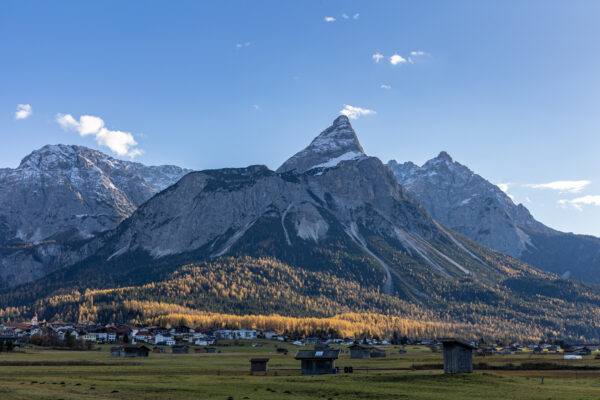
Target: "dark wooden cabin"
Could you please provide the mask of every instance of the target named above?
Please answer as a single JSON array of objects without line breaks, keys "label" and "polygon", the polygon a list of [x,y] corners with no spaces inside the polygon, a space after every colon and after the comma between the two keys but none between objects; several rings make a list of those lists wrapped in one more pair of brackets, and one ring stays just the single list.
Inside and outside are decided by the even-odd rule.
[{"label": "dark wooden cabin", "polygon": [[455,373],[473,373],[472,351],[477,348],[464,341],[452,338],[441,339],[443,346],[444,368],[444,373],[448,374]]},{"label": "dark wooden cabin", "polygon": [[187,354],[189,353],[189,349],[188,346],[184,345],[173,345],[172,348],[172,354]]},{"label": "dark wooden cabin", "polygon": [[377,358],[386,357],[386,351],[384,348],[373,346],[361,344],[355,344],[350,347],[350,354],[351,358]]},{"label": "dark wooden cabin", "polygon": [[340,350],[328,349],[324,350],[300,350],[295,354],[295,359],[301,361],[301,365],[302,375],[313,375],[330,374],[334,373],[335,365],[335,360],[339,358]]},{"label": "dark wooden cabin", "polygon": [[267,364],[269,360],[268,358],[255,358],[250,360],[251,366],[251,374],[258,373],[262,373],[266,374],[267,372]]},{"label": "dark wooden cabin", "polygon": [[110,351],[112,356],[133,357],[148,357],[150,349],[144,345],[138,344],[126,344],[122,346],[116,346],[112,347]]}]

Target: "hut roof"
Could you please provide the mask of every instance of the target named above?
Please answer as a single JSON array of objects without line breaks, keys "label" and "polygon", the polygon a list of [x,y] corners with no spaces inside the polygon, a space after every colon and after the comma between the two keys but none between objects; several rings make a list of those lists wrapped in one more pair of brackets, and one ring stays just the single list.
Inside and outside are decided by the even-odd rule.
[{"label": "hut roof", "polygon": [[339,357],[340,349],[328,349],[326,350],[300,350],[295,354],[295,359],[336,359]]},{"label": "hut roof", "polygon": [[472,345],[469,343],[465,341],[459,339],[453,338],[443,338],[439,340],[445,345],[455,344],[460,346],[463,347],[471,349],[476,349],[477,347]]}]

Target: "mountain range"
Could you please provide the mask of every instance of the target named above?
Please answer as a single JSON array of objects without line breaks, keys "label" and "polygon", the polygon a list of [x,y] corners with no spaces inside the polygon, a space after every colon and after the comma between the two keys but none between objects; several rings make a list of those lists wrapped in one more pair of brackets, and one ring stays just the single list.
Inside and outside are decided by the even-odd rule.
[{"label": "mountain range", "polygon": [[36,279],[57,268],[80,257],[71,251],[71,245],[93,237],[101,232],[115,227],[152,196],[179,180],[188,170],[173,166],[148,167],[139,163],[129,162],[115,159],[95,150],[80,146],[56,145],[47,145],[25,157],[16,169],[0,169],[0,287],[6,287]]},{"label": "mountain range", "polygon": [[[400,315],[468,331],[478,335],[524,337],[600,337],[600,287],[559,278],[479,243],[436,215],[437,202],[428,203],[415,194],[419,166],[405,173],[396,164],[384,165],[379,159],[366,155],[347,117],[340,116],[307,146],[274,171],[262,165],[190,172],[172,167],[154,167],[150,175],[134,174],[152,190],[137,204],[125,189],[120,189],[124,196],[100,197],[120,200],[112,206],[113,224],[99,225],[99,211],[85,209],[94,224],[66,229],[68,224],[50,223],[51,228],[26,230],[7,218],[3,257],[11,257],[15,252],[36,259],[36,249],[58,246],[60,264],[24,281],[8,280],[0,296],[0,317],[18,318],[34,309],[44,318],[65,320],[144,321],[162,309],[174,314],[203,312],[324,317],[347,312]],[[512,209],[506,206],[515,229],[526,244],[529,230],[554,232],[533,219],[524,207]],[[72,196],[63,204],[75,204],[99,198],[105,191],[83,191],[82,187],[59,180],[63,172],[53,175],[56,182],[62,182],[61,196]],[[430,163],[430,167],[459,169],[444,152]],[[505,254],[520,243],[507,228],[502,231]],[[53,210],[46,210],[39,220],[55,222]],[[58,159],[56,148],[48,147],[49,159]],[[85,149],[71,148],[77,155],[70,160],[78,160]],[[506,222],[492,214],[489,225]],[[67,163],[62,165],[66,171],[82,170]],[[151,186],[150,182],[158,181],[169,187]],[[134,169],[130,166],[115,168],[115,172]],[[500,203],[503,194],[491,191]],[[488,203],[484,199],[481,212],[485,214]],[[442,179],[440,185],[454,185]],[[482,178],[481,187],[489,190]],[[99,174],[86,180],[98,180]],[[95,189],[99,184],[88,182]]]},{"label": "mountain range", "polygon": [[592,236],[560,232],[544,225],[533,217],[527,208],[521,204],[517,205],[498,187],[473,172],[467,167],[455,161],[445,152],[441,152],[437,157],[428,161],[420,167],[411,162],[400,164],[393,160],[386,164],[394,173],[403,187],[425,207],[432,217],[446,226],[470,238],[483,245],[522,260],[541,269],[555,273],[563,277],[600,284],[600,239]]}]

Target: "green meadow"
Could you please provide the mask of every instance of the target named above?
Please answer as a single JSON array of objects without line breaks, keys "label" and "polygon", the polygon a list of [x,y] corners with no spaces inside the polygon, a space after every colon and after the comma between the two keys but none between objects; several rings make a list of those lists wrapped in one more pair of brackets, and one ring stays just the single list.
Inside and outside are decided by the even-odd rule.
[{"label": "green meadow", "polygon": [[[340,369],[340,375],[314,376],[300,376],[299,363],[293,357],[297,347],[270,341],[261,341],[264,347],[255,347],[241,341],[217,348],[221,353],[176,355],[164,353],[151,353],[148,358],[132,358],[110,357],[109,346],[100,346],[96,351],[70,351],[29,348],[15,353],[0,353],[0,399],[164,399],[379,399],[600,399],[600,370],[509,370],[476,370],[473,374],[445,375],[438,367],[442,362],[442,353],[433,353],[427,347],[407,346],[407,354],[398,354],[399,346],[388,346],[388,357],[384,359],[351,360],[348,354],[342,354],[336,364]],[[485,363],[489,366],[551,364],[561,366],[600,367],[600,362],[592,355],[580,360],[566,361],[559,355],[518,355],[474,357],[474,364]],[[270,358],[268,375],[249,375],[249,359],[254,357]],[[276,354],[276,345],[290,349],[289,355]],[[353,366],[354,374],[343,373],[344,366]]]}]

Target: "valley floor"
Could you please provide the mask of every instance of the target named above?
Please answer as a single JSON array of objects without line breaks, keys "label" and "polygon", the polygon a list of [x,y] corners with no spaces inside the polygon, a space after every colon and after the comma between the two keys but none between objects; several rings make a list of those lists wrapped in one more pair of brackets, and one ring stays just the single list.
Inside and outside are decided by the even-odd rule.
[{"label": "valley floor", "polygon": [[[99,351],[68,351],[28,349],[23,353],[0,353],[0,399],[120,399],[280,399],[545,399],[600,399],[600,370],[586,371],[541,371],[537,370],[517,371],[477,371],[473,374],[445,375],[436,366],[442,362],[442,356],[423,347],[409,346],[407,354],[397,354],[399,347],[389,346],[389,358],[365,360],[350,359],[348,354],[343,354],[336,364],[342,372],[337,375],[306,377],[300,375],[299,362],[293,359],[296,347],[285,344],[277,345],[291,349],[288,355],[275,354],[275,342],[264,341],[264,347],[251,347],[249,343],[220,347],[220,354],[196,354],[180,355],[151,353],[148,358],[126,359],[109,356],[109,346],[102,346]],[[560,355],[533,356],[525,355],[474,357],[474,363],[484,362],[491,365],[551,362],[564,366],[566,362]],[[249,375],[249,359],[254,357],[270,358],[268,376]],[[600,361],[590,357],[572,362],[579,366],[600,367]],[[353,366],[355,372],[350,374],[343,373],[343,366]],[[432,365],[431,369],[411,369],[419,366]]]}]

